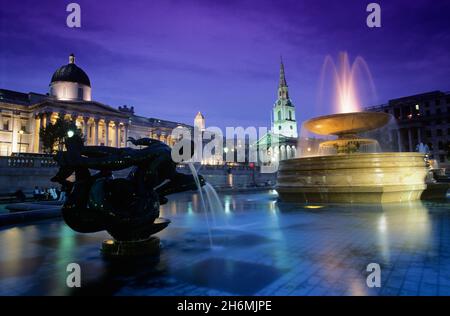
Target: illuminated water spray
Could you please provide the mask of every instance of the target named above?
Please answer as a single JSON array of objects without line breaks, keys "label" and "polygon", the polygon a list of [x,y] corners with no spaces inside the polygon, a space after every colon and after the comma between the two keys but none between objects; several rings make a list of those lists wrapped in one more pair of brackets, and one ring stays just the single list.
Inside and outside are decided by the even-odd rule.
[{"label": "illuminated water spray", "polygon": [[371,73],[367,64],[361,56],[357,56],[351,64],[347,52],[341,52],[339,56],[339,63],[337,66],[331,56],[327,55],[324,61],[321,72],[319,97],[321,98],[324,94],[324,87],[325,79],[329,79],[329,72],[331,71],[333,89],[332,90],[334,94],[333,97],[332,102],[334,113],[342,113],[357,112],[361,110],[361,92],[369,90],[370,96],[376,98],[376,92]]}]

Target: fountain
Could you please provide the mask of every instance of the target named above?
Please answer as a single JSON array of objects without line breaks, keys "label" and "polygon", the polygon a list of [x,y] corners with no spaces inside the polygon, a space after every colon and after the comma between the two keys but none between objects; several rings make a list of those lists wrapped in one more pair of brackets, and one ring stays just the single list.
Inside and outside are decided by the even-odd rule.
[{"label": "fountain", "polygon": [[[102,252],[107,256],[124,256],[150,254],[155,254],[159,251],[160,243],[157,237],[152,236],[165,228],[170,224],[170,220],[159,217],[159,206],[168,202],[167,196],[174,193],[187,191],[199,188],[201,195],[201,188],[205,183],[203,178],[195,173],[191,175],[186,175],[176,171],[176,164],[171,157],[171,148],[158,140],[147,138],[135,139],[130,137],[128,141],[136,146],[145,147],[141,149],[125,148],[116,148],[104,146],[84,146],[82,137],[71,134],[65,141],[67,151],[61,151],[54,157],[59,166],[58,172],[51,180],[60,183],[68,191],[68,196],[62,208],[63,218],[67,225],[77,232],[90,233],[106,230],[113,238],[103,241]],[[112,177],[112,171],[127,169],[132,168],[127,178],[116,178]],[[66,180],[75,172],[75,182]],[[97,174],[91,175],[90,170],[97,170]],[[185,144],[193,148],[193,142]]]},{"label": "fountain", "polygon": [[[304,127],[311,132],[322,135],[335,135],[337,139],[323,142],[319,146],[319,156],[298,158],[281,161],[278,173],[277,190],[282,200],[299,202],[348,203],[377,203],[410,201],[420,199],[422,194],[427,187],[426,180],[429,169],[429,164],[425,154],[413,152],[380,152],[377,140],[358,136],[362,133],[382,128],[392,119],[390,114],[378,112],[354,112],[358,107],[355,85],[355,64],[350,67],[348,57],[345,53],[341,59],[340,76],[335,69],[336,90],[339,109],[341,113],[314,118],[304,122]],[[359,61],[363,60],[358,56]]]}]

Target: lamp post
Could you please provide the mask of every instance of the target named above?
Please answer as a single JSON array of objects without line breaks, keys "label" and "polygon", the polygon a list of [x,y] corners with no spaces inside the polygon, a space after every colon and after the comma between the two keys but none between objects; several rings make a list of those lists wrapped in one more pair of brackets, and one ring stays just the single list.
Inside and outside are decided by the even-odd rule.
[{"label": "lamp post", "polygon": [[18,131],[19,135],[19,148],[18,152],[20,155],[21,151],[22,137],[22,136],[24,133],[24,132],[22,129]]}]

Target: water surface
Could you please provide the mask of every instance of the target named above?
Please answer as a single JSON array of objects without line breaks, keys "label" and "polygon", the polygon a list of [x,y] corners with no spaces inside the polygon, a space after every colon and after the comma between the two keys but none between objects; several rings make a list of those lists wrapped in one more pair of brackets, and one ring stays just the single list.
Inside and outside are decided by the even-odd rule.
[{"label": "water surface", "polygon": [[[102,257],[99,251],[102,240],[109,237],[107,233],[85,234],[75,233],[60,220],[43,221],[17,227],[6,227],[0,230],[0,295],[85,295],[89,294],[124,295],[418,295],[450,295],[450,202],[420,202],[401,204],[371,205],[301,205],[278,202],[275,190],[257,193],[220,195],[225,210],[209,215],[213,248],[210,245],[205,217],[198,194],[185,193],[173,196],[170,202],[162,207],[161,215],[172,220],[171,225],[159,234],[162,244],[160,257],[135,258],[108,260]],[[73,262],[81,264],[81,288],[75,290],[66,287],[67,265]],[[369,263],[378,263],[381,267],[381,289],[368,288],[366,284],[366,268]]]}]

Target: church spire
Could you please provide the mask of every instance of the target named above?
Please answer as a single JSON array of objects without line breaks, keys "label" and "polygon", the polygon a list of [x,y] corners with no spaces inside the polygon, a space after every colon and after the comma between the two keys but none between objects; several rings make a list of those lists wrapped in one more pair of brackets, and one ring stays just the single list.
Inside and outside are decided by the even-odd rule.
[{"label": "church spire", "polygon": [[280,74],[279,81],[278,94],[278,98],[281,99],[287,100],[289,99],[288,86],[286,81],[285,74],[284,64],[281,55],[280,58]]},{"label": "church spire", "polygon": [[288,88],[285,76],[285,70],[283,61],[280,56],[280,73],[279,80],[278,95],[272,110],[272,116],[273,120],[271,125],[273,133],[282,135],[286,137],[296,138],[298,137],[297,126],[295,115],[295,108],[289,97]]},{"label": "church spire", "polygon": [[287,87],[287,82],[286,82],[284,66],[282,58],[282,56],[280,56],[280,75],[279,84],[279,88],[283,87]]}]

